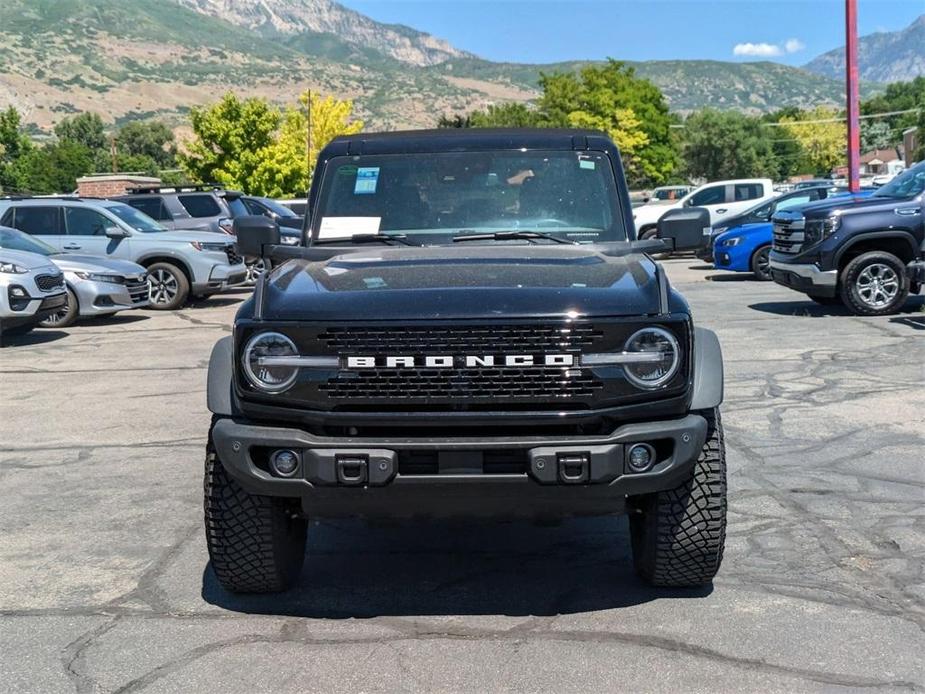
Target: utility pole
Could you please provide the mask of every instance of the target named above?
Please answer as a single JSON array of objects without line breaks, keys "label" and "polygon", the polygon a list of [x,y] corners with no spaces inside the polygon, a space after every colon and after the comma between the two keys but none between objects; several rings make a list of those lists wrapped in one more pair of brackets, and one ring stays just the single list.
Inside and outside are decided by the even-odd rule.
[{"label": "utility pole", "polygon": [[112,173],[117,173],[118,169],[117,153],[116,144],[116,139],[113,134],[110,138],[110,151],[112,166],[111,164]]},{"label": "utility pole", "polygon": [[312,92],[310,88],[307,92],[307,125],[306,148],[306,154],[307,170],[311,175],[312,165]]},{"label": "utility pole", "polygon": [[859,161],[860,137],[859,133],[858,52],[857,19],[857,0],[846,0],[845,14],[846,26],[846,86],[847,108],[847,154],[849,190],[853,193],[859,192]]}]

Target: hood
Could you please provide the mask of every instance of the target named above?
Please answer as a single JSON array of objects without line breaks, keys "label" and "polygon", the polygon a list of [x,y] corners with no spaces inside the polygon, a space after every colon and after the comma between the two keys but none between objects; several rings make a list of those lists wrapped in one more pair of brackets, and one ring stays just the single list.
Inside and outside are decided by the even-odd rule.
[{"label": "hood", "polygon": [[70,254],[59,254],[50,258],[62,271],[71,272],[88,272],[104,274],[118,274],[124,276],[139,276],[145,274],[145,268],[133,262],[98,256]]},{"label": "hood", "polygon": [[171,242],[184,242],[188,243],[192,241],[207,242],[213,243],[220,242],[231,244],[235,243],[235,237],[222,233],[199,230],[176,230],[172,231],[141,233],[137,233],[132,236],[132,241]]},{"label": "hood", "polygon": [[773,231],[773,224],[770,222],[757,222],[753,223],[743,224],[731,227],[715,236],[715,242],[718,244],[729,238],[741,236],[766,235],[770,241]]},{"label": "hood", "polygon": [[506,317],[559,317],[571,314],[605,316],[658,314],[661,295],[655,262],[641,254],[612,255],[591,247],[571,246],[528,246],[518,245],[495,246],[361,249],[320,262],[294,259],[271,271],[264,296],[264,318],[271,320],[389,320],[456,319]]},{"label": "hood", "polygon": [[855,212],[863,212],[879,208],[892,209],[901,201],[895,199],[871,195],[863,196],[845,195],[807,204],[795,209],[798,217],[799,213],[808,218],[819,218],[828,216],[837,210],[842,214],[847,214]]},{"label": "hood", "polygon": [[35,253],[0,248],[0,262],[7,262],[12,263],[31,271],[43,271],[58,274],[58,269],[51,261],[49,257]]}]

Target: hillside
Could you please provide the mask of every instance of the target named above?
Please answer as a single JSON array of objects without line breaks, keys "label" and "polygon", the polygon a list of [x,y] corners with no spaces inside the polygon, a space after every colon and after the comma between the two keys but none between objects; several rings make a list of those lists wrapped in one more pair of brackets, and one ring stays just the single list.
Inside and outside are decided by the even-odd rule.
[{"label": "hillside", "polygon": [[[575,70],[582,64],[528,65],[485,61],[465,53],[441,40],[406,27],[381,24],[327,0],[2,0],[0,12],[0,106],[17,105],[33,129],[46,132],[66,114],[93,109],[110,121],[159,116],[179,122],[190,106],[212,101],[229,89],[279,102],[292,102],[298,93],[308,88],[354,100],[357,114],[372,128],[431,127],[440,114],[459,113],[503,101],[528,101],[536,97],[540,71]],[[708,61],[659,61],[634,64],[640,74],[653,80],[665,93],[673,110],[687,111],[707,105],[761,112],[789,105],[804,106],[841,101],[842,82],[773,63],[727,63]]]},{"label": "hillside", "polygon": [[[861,79],[882,82],[908,81],[918,76],[925,76],[925,13],[903,30],[894,32],[880,32],[859,38],[858,53],[859,70]],[[845,57],[844,46],[819,56],[803,67],[807,70],[825,77],[840,78],[844,73]]]}]

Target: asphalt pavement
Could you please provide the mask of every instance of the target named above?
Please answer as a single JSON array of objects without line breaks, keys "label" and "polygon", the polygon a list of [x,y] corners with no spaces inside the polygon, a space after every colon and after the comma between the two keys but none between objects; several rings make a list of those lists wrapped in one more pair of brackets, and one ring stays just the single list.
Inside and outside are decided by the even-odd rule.
[{"label": "asphalt pavement", "polygon": [[229,332],[241,294],[223,294],[175,313],[138,312],[33,334],[0,351],[0,690],[7,692],[302,692],[885,691],[925,690],[925,312],[918,298],[899,317],[859,318],[814,304],[777,285],[712,271],[694,260],[671,260],[668,273],[692,304],[697,322],[718,331],[726,359],[726,400],[723,408],[729,466],[729,529],[725,560],[713,587],[697,590],[658,590],[645,587],[631,573],[627,524],[623,518],[574,520],[550,527],[519,523],[423,523],[370,526],[361,522],[323,522],[312,525],[301,585],[284,595],[261,597],[230,596],[218,586],[209,567],[202,526],[202,464],[209,415],[205,406],[206,369],[212,342]]}]

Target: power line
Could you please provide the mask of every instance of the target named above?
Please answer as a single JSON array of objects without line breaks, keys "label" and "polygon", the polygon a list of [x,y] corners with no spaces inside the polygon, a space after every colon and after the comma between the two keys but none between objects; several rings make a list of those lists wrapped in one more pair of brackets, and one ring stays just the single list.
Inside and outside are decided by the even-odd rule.
[{"label": "power line", "polygon": [[[847,117],[835,117],[837,118],[806,120],[796,120],[785,122],[771,122],[761,123],[762,126],[773,127],[783,127],[804,124],[814,124],[837,123],[846,122]],[[909,109],[863,115],[859,117],[862,120],[872,119],[920,112],[922,108],[912,108]],[[686,123],[680,124],[670,124],[668,128],[675,129],[682,129],[686,128]]]}]

